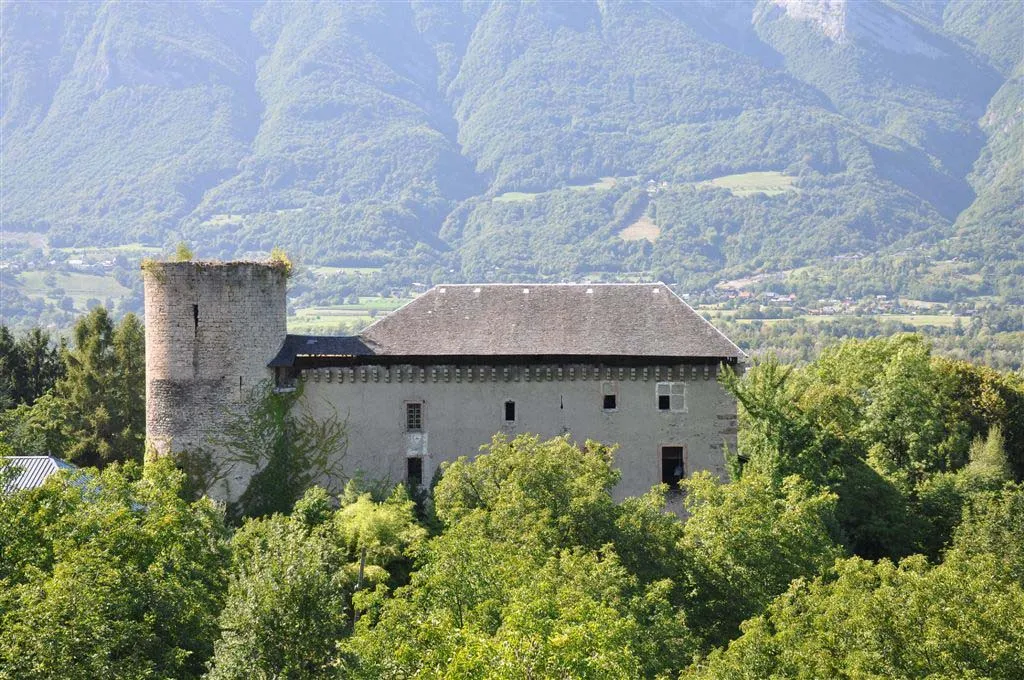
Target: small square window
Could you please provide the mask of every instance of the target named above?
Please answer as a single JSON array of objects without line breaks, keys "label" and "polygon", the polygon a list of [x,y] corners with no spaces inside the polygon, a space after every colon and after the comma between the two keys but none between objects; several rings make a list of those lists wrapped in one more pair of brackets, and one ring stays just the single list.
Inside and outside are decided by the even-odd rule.
[{"label": "small square window", "polygon": [[516,419],[516,405],[514,401],[509,400],[504,403],[504,420],[507,422],[514,422]]},{"label": "small square window", "polygon": [[413,486],[421,486],[423,482],[423,459],[419,457],[410,457],[406,459],[407,461],[407,482]]},{"label": "small square window", "polygon": [[409,431],[421,431],[423,428],[423,404],[420,402],[411,402],[406,404],[406,429]]},{"label": "small square window", "polygon": [[683,412],[687,411],[685,397],[686,384],[682,382],[663,382],[656,385],[657,406],[658,410],[663,411]]},{"label": "small square window", "polygon": [[615,410],[617,407],[617,398],[615,394],[605,394],[603,397],[603,410]]}]

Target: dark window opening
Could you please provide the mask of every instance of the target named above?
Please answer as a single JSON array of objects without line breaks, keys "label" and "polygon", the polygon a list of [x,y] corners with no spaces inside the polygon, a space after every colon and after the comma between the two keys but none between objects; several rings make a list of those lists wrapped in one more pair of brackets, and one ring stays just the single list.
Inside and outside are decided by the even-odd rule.
[{"label": "dark window opening", "polygon": [[406,429],[410,431],[419,431],[423,429],[423,418],[422,403],[416,402],[406,403]]},{"label": "dark window opening", "polygon": [[678,484],[685,476],[683,449],[681,446],[666,446],[661,449],[662,466],[661,479],[663,483],[668,484],[671,490],[679,490]]},{"label": "dark window opening", "polygon": [[603,396],[603,410],[613,410],[617,408],[617,400],[615,394],[607,394]]},{"label": "dark window opening", "polygon": [[671,402],[670,395],[658,395],[658,409],[666,411],[670,409]]},{"label": "dark window opening", "polygon": [[423,473],[422,458],[416,457],[410,457],[406,459],[407,461],[407,482],[413,486],[421,486],[423,481]]},{"label": "dark window opening", "polygon": [[194,337],[198,337],[198,331],[199,311],[197,303],[192,305],[194,325]]},{"label": "dark window opening", "polygon": [[514,401],[509,400],[504,403],[504,420],[507,422],[514,422],[516,419],[516,405]]},{"label": "dark window opening", "polygon": [[275,372],[276,380],[276,387],[283,389],[295,388],[298,372],[298,371],[292,367],[277,367]]}]

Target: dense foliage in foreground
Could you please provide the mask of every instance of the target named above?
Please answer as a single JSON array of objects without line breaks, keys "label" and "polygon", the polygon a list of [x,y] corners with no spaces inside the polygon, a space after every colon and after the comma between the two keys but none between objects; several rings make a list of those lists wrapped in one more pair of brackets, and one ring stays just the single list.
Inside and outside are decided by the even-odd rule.
[{"label": "dense foliage in foreground", "polygon": [[[1024,487],[1020,486],[1023,425],[1021,378],[931,357],[922,341],[911,336],[842,345],[801,370],[767,362],[726,382],[743,404],[741,442],[728,483],[699,472],[683,482],[681,492],[658,486],[640,498],[615,501],[614,449],[597,443],[497,437],[481,455],[450,464],[431,491],[432,503],[415,502],[403,486],[376,496],[350,484],[338,498],[310,488],[289,513],[250,518],[234,529],[210,500],[186,500],[186,479],[166,461],[112,466],[95,475],[66,476],[37,490],[0,496],[0,678],[232,678],[807,677],[1016,677],[1024,643],[1019,617],[1024,605]],[[687,521],[665,511],[665,498],[686,505]]]}]

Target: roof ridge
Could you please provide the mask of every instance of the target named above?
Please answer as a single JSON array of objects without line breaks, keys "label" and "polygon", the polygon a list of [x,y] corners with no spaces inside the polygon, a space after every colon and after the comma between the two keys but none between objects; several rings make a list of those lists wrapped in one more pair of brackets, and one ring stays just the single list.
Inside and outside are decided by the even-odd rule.
[{"label": "roof ridge", "polygon": [[487,283],[439,283],[427,290],[424,294],[436,289],[444,287],[543,287],[570,286],[574,287],[593,286],[645,286],[658,285],[671,288],[667,283],[660,281],[653,281],[649,282],[567,282],[555,283],[551,282],[539,283],[533,283],[527,282],[521,283],[509,282]]}]

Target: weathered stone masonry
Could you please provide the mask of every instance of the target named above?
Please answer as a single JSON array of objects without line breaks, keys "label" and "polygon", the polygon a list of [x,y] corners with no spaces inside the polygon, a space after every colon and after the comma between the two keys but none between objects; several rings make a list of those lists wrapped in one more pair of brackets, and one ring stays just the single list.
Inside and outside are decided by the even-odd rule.
[{"label": "weathered stone masonry", "polygon": [[[498,431],[506,434],[535,433],[545,437],[567,434],[581,442],[587,439],[620,444],[615,460],[623,475],[615,493],[618,498],[641,494],[661,481],[660,453],[665,446],[683,447],[685,473],[705,469],[724,476],[724,445],[736,449],[736,403],[718,382],[716,365],[681,364],[669,366],[631,367],[571,363],[514,365],[407,365],[306,369],[300,375],[306,406],[323,417],[335,412],[349,420],[351,444],[346,470],[355,466],[372,478],[404,479],[409,457],[422,458],[422,478],[429,480],[441,463],[474,453]],[[657,400],[657,384],[673,383],[685,385],[685,401],[677,411],[659,411]],[[413,433],[405,429],[403,405],[412,402],[423,404],[423,430]],[[505,403],[514,402],[515,421],[506,421]],[[604,394],[615,394],[615,408],[603,409]]]},{"label": "weathered stone masonry", "polygon": [[[251,388],[268,379],[301,382],[303,397],[298,403],[316,418],[340,417],[348,423],[349,446],[341,467],[347,474],[400,481],[414,474],[426,482],[444,461],[475,454],[495,433],[557,435],[621,444],[615,460],[623,475],[616,496],[639,495],[677,470],[686,475],[703,468],[724,475],[723,447],[736,447],[736,402],[716,380],[722,362],[741,367],[742,352],[661,284],[570,286],[450,286],[435,288],[355,337],[286,336],[286,275],[282,269],[265,263],[150,263],[145,271],[147,335],[147,436],[160,454],[202,448],[217,456],[216,439]],[[213,495],[232,500],[244,490],[252,471],[235,467]]]},{"label": "weathered stone masonry", "polygon": [[159,454],[202,448],[215,449],[212,443],[244,394],[271,375],[266,362],[278,351],[286,335],[286,276],[282,268],[261,263],[149,262],[144,266],[146,334],[146,361],[147,439]]}]

